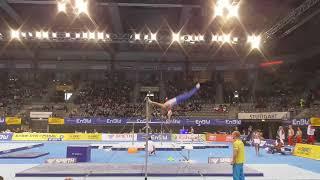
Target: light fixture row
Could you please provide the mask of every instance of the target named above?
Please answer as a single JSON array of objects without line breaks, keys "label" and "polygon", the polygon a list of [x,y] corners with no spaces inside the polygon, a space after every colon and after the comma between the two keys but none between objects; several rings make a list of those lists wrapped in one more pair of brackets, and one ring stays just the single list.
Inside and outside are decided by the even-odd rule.
[{"label": "light fixture row", "polygon": [[[46,31],[26,32],[22,32],[18,30],[11,30],[11,39],[26,40],[83,40],[101,42],[112,41],[117,38],[113,38],[113,35],[105,32],[52,32]],[[185,34],[181,35],[180,33],[176,33],[172,32],[171,37],[171,43],[177,42],[178,43],[187,43],[191,44],[209,42],[217,43],[221,43],[238,44],[239,42],[239,38],[231,35],[232,34],[211,34],[211,36],[207,36],[200,34]],[[134,33],[129,36],[128,41],[132,41],[152,43],[157,43],[161,37],[156,33]],[[261,37],[257,35],[249,35],[246,42],[250,43],[252,48],[259,48],[261,41]]]}]

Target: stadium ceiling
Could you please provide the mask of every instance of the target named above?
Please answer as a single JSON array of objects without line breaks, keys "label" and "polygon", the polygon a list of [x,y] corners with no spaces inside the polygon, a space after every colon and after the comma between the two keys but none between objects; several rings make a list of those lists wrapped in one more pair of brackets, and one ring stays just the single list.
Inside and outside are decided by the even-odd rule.
[{"label": "stadium ceiling", "polygon": [[[212,14],[212,1],[206,0],[139,0],[90,0],[90,13],[93,21],[83,18],[76,19],[65,15],[57,14],[56,9],[56,0],[0,0],[0,16],[2,16],[2,22],[0,22],[0,32],[8,29],[2,28],[7,26],[15,28],[20,27],[29,30],[35,30],[40,28],[55,29],[62,31],[66,29],[72,31],[85,28],[91,30],[104,30],[120,34],[131,32],[135,32],[147,27],[154,31],[165,23],[174,31],[178,31],[183,27],[186,32],[202,32],[207,30],[214,31],[231,31],[241,36],[247,33],[261,33],[266,41],[271,41],[274,45],[266,54],[283,56],[283,52],[289,52],[288,54],[295,54],[294,51],[290,51],[292,44],[299,46],[299,41],[312,39],[317,33],[305,33],[305,29],[314,29],[316,25],[311,20],[318,19],[319,7],[319,0],[280,0],[267,0],[253,0],[241,1],[240,15],[241,25],[233,23],[209,22]],[[143,52],[147,47],[128,44],[109,45],[101,49],[113,53],[125,51],[136,51]],[[201,52],[202,47],[194,48],[190,47],[185,55]],[[231,52],[228,50],[223,50],[215,55],[219,57]],[[64,48],[65,44],[61,45],[49,45],[49,48]],[[83,45],[66,45],[73,48],[83,47]],[[305,43],[307,50],[313,49],[310,44]],[[151,51],[156,51],[156,48],[148,47],[147,49]],[[241,56],[232,54],[236,58],[244,58]],[[318,41],[314,44],[314,40],[312,44],[320,45]],[[262,58],[259,56],[253,56],[253,58]],[[96,45],[89,46],[94,49]],[[242,32],[244,27],[247,32]],[[210,52],[210,49],[206,49],[206,52]],[[295,55],[301,55],[301,51]]]}]

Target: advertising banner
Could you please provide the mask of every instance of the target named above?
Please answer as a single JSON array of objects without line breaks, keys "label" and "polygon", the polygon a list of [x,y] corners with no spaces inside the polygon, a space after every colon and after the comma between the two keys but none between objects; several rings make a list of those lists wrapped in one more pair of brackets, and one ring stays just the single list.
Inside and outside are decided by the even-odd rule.
[{"label": "advertising banner", "polygon": [[64,119],[63,118],[51,117],[52,118],[48,118],[48,124],[55,125],[63,125],[64,123]]},{"label": "advertising banner", "polygon": [[[150,135],[152,141],[156,142],[160,142],[161,141],[166,142],[171,141],[171,134],[167,133],[159,134],[161,133],[155,133]],[[146,141],[145,136],[146,138],[146,134],[142,133],[138,133],[137,136],[137,141]]]},{"label": "advertising banner", "polygon": [[222,134],[213,134],[209,133],[207,134],[206,135],[207,141],[218,142],[233,142],[233,138],[232,135]]},{"label": "advertising banner", "polygon": [[20,125],[21,123],[21,118],[15,117],[6,117],[5,120],[6,124],[9,125]]},{"label": "advertising banner", "polygon": [[102,134],[102,141],[130,141],[134,140],[132,141],[137,141],[137,134],[132,134],[126,133],[124,134]]},{"label": "advertising banner", "polygon": [[221,163],[226,164],[224,163],[230,164],[232,162],[232,158],[228,157],[208,157],[208,164],[223,164]]},{"label": "advertising banner", "polygon": [[65,124],[68,125],[121,125],[126,124],[127,120],[126,119],[110,118],[65,118],[64,121]]},{"label": "advertising banner", "polygon": [[52,116],[52,112],[30,112],[30,118],[42,118],[46,119]]},{"label": "advertising banner", "polygon": [[11,141],[12,139],[13,133],[0,133],[0,141]]},{"label": "advertising banner", "polygon": [[304,118],[300,119],[294,119],[282,121],[283,124],[286,125],[301,126],[308,126],[309,124],[309,119],[307,118]]},{"label": "advertising banner", "polygon": [[318,117],[313,117],[310,119],[312,126],[320,126],[320,118]]},{"label": "advertising banner", "polygon": [[308,158],[318,160],[320,160],[320,146],[314,145],[305,144],[301,144],[297,143],[294,149],[293,155]]},{"label": "advertising banner", "polygon": [[63,135],[63,140],[66,141],[101,141],[102,139],[102,134],[96,133],[87,133],[89,134],[83,133],[66,133],[64,134]]},{"label": "advertising banner", "polygon": [[17,141],[62,141],[64,136],[62,135],[64,134],[54,133],[14,133],[12,139],[12,140]]},{"label": "advertising banner", "polygon": [[244,120],[245,119],[253,119],[251,120],[257,119],[262,120],[262,119],[266,120],[271,119],[277,120],[284,119],[290,119],[290,112],[264,112],[260,113],[238,113],[238,119]]},{"label": "advertising banner", "polygon": [[172,134],[172,139],[173,141],[184,142],[201,142],[206,141],[206,137],[205,134]]},{"label": "advertising banner", "polygon": [[[177,119],[173,119],[169,121],[168,120],[160,119],[155,119],[157,118],[150,120],[150,124],[152,124],[152,126],[159,126],[162,124],[170,125],[174,125],[197,126],[236,126],[241,125],[241,120],[235,119],[228,120],[214,119],[199,118]],[[131,119],[125,118],[65,118],[64,120],[64,124],[69,125],[114,125],[135,124],[144,124],[146,123],[146,119],[140,118],[129,118]]]}]

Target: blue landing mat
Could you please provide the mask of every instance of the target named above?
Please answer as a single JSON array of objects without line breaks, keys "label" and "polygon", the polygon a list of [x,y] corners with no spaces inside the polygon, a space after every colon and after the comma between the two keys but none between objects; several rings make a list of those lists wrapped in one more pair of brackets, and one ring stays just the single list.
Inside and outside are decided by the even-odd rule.
[{"label": "blue landing mat", "polygon": [[[64,177],[68,176],[73,177],[89,177],[117,176],[144,176],[144,164],[127,164],[95,163],[77,163],[75,164],[43,164],[16,174],[16,177]],[[164,177],[189,176],[223,176],[232,177],[232,166],[228,164],[200,164],[178,163],[173,164],[164,165],[160,164],[150,164],[148,167],[148,176]],[[244,170],[245,176],[263,176],[263,173],[250,168],[244,166]]]},{"label": "blue landing mat", "polygon": [[47,151],[46,153],[40,152],[17,152],[15,153],[11,153],[0,155],[0,159],[29,159],[36,158],[48,155],[50,154]]}]

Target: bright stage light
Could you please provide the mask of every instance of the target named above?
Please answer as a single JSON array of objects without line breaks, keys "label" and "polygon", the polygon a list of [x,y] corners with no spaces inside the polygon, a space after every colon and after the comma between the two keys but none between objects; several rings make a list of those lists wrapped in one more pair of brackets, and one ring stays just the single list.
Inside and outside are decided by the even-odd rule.
[{"label": "bright stage light", "polygon": [[20,35],[18,34],[20,34],[19,30],[11,30],[11,39],[20,39]]},{"label": "bright stage light", "polygon": [[57,38],[57,33],[53,32],[52,34],[52,38]]},{"label": "bright stage light", "polygon": [[82,35],[83,40],[84,39],[88,39],[88,33],[87,32],[83,32]]},{"label": "bright stage light", "polygon": [[105,35],[106,39],[110,39],[110,35],[108,34]]},{"label": "bright stage light", "polygon": [[32,32],[28,32],[28,36],[31,37],[33,37],[33,33]]},{"label": "bright stage light", "polygon": [[36,34],[36,38],[41,39],[42,37],[42,35],[40,31],[37,31]]},{"label": "bright stage light", "polygon": [[80,39],[80,35],[81,37],[80,33],[76,33],[75,35],[76,39]]},{"label": "bright stage light", "polygon": [[224,34],[223,37],[223,43],[230,43],[231,41],[231,39],[230,34]]},{"label": "bright stage light", "polygon": [[150,41],[157,41],[157,33],[151,33],[150,35],[151,37],[150,36]]},{"label": "bright stage light", "polygon": [[261,38],[260,36],[252,35],[253,36],[248,36],[248,43],[252,44],[251,45],[251,48],[254,49],[258,49],[260,48]]},{"label": "bright stage light", "polygon": [[64,1],[59,1],[57,2],[58,12],[64,12],[65,14],[66,10],[66,2]]},{"label": "bright stage light", "polygon": [[218,35],[212,35],[212,42],[217,42],[218,40]]},{"label": "bright stage light", "polygon": [[172,33],[172,42],[180,42],[180,33]]},{"label": "bright stage light", "polygon": [[217,16],[215,17],[220,16],[222,17],[223,15],[223,11],[224,9],[220,7],[216,6],[215,9],[214,14],[215,12],[214,16]]},{"label": "bright stage light", "polygon": [[228,15],[227,16],[228,18],[232,17],[236,17],[237,18],[238,17],[238,13],[239,7],[238,5],[233,5],[235,6],[230,6],[228,9]]},{"label": "bright stage light", "polygon": [[238,42],[238,37],[233,37],[232,42],[233,44],[237,44]]},{"label": "bright stage light", "polygon": [[200,42],[200,41],[204,41],[204,35],[198,35],[196,39]]},{"label": "bright stage light", "polygon": [[134,38],[136,40],[140,40],[140,36],[142,36],[138,33],[135,33]]},{"label": "bright stage light", "polygon": [[24,32],[21,32],[21,36],[24,38],[28,37],[26,36],[28,35]]},{"label": "bright stage light", "polygon": [[[218,0],[214,9],[215,16],[217,16],[224,17],[222,16],[226,15],[226,18],[234,17],[238,17],[238,12],[239,8],[238,4],[233,5],[230,1],[231,0]],[[226,12],[226,14],[223,13]]]},{"label": "bright stage light", "polygon": [[104,38],[104,33],[102,32],[98,32],[98,36],[97,34],[98,40],[103,40]]},{"label": "bright stage light", "polygon": [[89,32],[89,39],[93,39],[91,40],[95,39],[95,32]]},{"label": "bright stage light", "polygon": [[71,36],[70,33],[66,32],[68,33],[65,33],[65,37],[68,38],[72,37]]},{"label": "bright stage light", "polygon": [[49,37],[49,36],[48,32],[42,32],[42,38],[44,39],[48,39]]},{"label": "bright stage light", "polygon": [[80,13],[88,14],[88,2],[84,0],[76,0],[75,2],[76,14],[82,14]]}]

